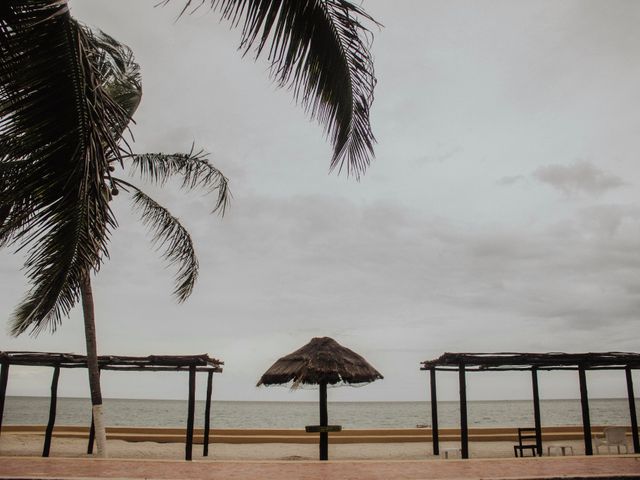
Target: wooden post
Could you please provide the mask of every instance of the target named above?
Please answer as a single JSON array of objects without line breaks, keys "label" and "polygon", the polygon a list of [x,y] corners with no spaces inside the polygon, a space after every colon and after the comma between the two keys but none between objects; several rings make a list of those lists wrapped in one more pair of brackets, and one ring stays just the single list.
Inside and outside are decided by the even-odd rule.
[{"label": "wooden post", "polygon": [[10,364],[7,362],[2,362],[1,366],[0,375],[0,434],[1,432],[4,409],[8,379],[9,368]]},{"label": "wooden post", "polygon": [[44,457],[48,457],[50,452],[50,448],[53,431],[55,422],[57,402],[57,392],[60,369],[60,365],[55,365],[51,386],[51,390],[50,407],[48,423],[46,430],[45,439],[42,456]]},{"label": "wooden post", "polygon": [[195,380],[196,374],[196,366],[192,364],[189,368],[189,385],[188,408],[187,428],[186,437],[185,456],[185,460],[190,461],[192,460],[192,454],[194,430],[195,397],[195,390],[196,384]]},{"label": "wooden post", "polygon": [[90,428],[89,432],[89,436],[87,450],[87,454],[91,455],[92,454],[93,454],[95,435],[95,425],[94,420],[92,415]]},{"label": "wooden post", "polygon": [[207,379],[206,402],[205,409],[204,428],[203,451],[203,456],[208,456],[209,446],[210,422],[211,401],[212,393],[212,387],[213,371],[209,371]]},{"label": "wooden post", "polygon": [[430,383],[431,405],[432,427],[432,439],[433,455],[439,455],[439,436],[438,419],[437,402],[436,379],[436,371],[434,366],[430,370]]},{"label": "wooden post", "polygon": [[584,366],[580,365],[578,369],[580,386],[581,401],[583,425],[585,452],[586,455],[593,455],[593,451],[591,433],[591,428],[589,411],[586,375]]},{"label": "wooden post", "polygon": [[[320,426],[325,428],[328,424],[327,392],[327,382],[320,382],[319,386],[320,392]],[[319,456],[320,460],[328,460],[328,432],[324,431],[320,431],[320,435]]]},{"label": "wooden post", "polygon": [[541,416],[539,393],[538,382],[538,372],[537,367],[533,367],[531,371],[532,375],[533,402],[534,408],[534,420],[535,426],[536,444],[537,456],[543,456],[542,439]]},{"label": "wooden post", "polygon": [[468,440],[468,431],[467,408],[466,388],[465,371],[465,366],[462,361],[459,365],[459,378],[460,400],[460,419],[461,449],[462,459],[469,459]]},{"label": "wooden post", "polygon": [[638,426],[635,402],[635,399],[633,383],[631,367],[627,366],[626,365],[625,370],[627,385],[628,398],[630,413],[632,437],[634,449],[634,453],[640,453],[640,441],[638,431]]}]

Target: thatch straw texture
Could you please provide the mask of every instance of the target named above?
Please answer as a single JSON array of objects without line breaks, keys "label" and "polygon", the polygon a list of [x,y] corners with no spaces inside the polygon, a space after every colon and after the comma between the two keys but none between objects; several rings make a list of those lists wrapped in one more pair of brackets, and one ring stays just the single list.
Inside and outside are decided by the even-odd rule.
[{"label": "thatch straw texture", "polygon": [[341,382],[349,384],[368,383],[384,377],[361,356],[328,337],[315,337],[308,344],[275,362],[263,375],[257,385],[271,385],[293,383],[292,389],[304,384],[312,385],[325,382],[331,386]]}]

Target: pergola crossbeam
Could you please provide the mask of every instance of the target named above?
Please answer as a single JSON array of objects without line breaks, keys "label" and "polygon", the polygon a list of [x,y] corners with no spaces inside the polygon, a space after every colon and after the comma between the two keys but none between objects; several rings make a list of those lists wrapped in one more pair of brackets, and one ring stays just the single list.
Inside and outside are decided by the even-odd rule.
[{"label": "pergola crossbeam", "polygon": [[[430,371],[432,414],[437,411],[436,400],[436,371],[458,372],[460,388],[461,444],[462,458],[468,458],[468,440],[467,407],[465,375],[467,372],[508,371],[531,371],[537,451],[538,455],[542,455],[540,411],[538,385],[538,371],[562,370],[578,371],[580,388],[585,450],[586,455],[592,455],[591,430],[588,401],[586,374],[586,370],[625,370],[630,412],[632,435],[635,453],[640,453],[640,444],[631,371],[640,368],[640,354],[627,352],[604,352],[572,353],[553,352],[545,353],[502,352],[492,353],[454,353],[448,352],[435,359],[421,362],[421,370]],[[432,431],[434,454],[438,454],[438,443],[437,413],[433,417],[435,427]]]}]

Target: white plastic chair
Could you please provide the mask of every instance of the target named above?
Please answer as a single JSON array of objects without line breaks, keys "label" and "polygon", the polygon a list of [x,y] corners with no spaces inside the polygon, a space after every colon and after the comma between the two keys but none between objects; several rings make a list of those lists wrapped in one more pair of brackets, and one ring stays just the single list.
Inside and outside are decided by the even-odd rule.
[{"label": "white plastic chair", "polygon": [[607,446],[607,453],[610,453],[610,447],[614,446],[616,447],[619,455],[621,452],[620,447],[625,446],[625,452],[629,453],[626,435],[626,427],[604,427],[603,432],[604,437],[595,437],[594,440],[597,454],[599,454],[599,446]]}]

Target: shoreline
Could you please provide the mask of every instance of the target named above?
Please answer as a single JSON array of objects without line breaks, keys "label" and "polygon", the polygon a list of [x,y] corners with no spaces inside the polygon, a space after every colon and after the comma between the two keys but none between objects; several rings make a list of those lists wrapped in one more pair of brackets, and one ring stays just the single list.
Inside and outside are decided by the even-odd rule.
[{"label": "shoreline", "polygon": [[[415,460],[442,459],[447,451],[449,458],[459,458],[460,443],[458,429],[440,429],[440,456],[433,456],[430,429],[410,429],[375,429],[347,430],[331,434],[329,438],[329,458],[337,460]],[[306,434],[303,429],[214,429],[211,434],[208,457],[202,455],[202,429],[196,429],[192,458],[206,460],[278,460],[283,461],[318,460],[318,434]],[[108,427],[108,449],[110,457],[129,459],[156,459],[179,460],[185,457],[185,429],[118,427]],[[469,453],[471,458],[514,458],[513,445],[518,442],[514,427],[498,428],[470,429]],[[45,425],[20,426],[9,425],[3,426],[0,438],[0,456],[41,456],[44,443]],[[54,457],[91,458],[87,453],[88,431],[87,427],[57,426],[53,433],[50,455]],[[584,455],[584,443],[581,427],[545,427],[543,431],[543,451],[546,457],[548,446],[565,445],[571,447],[574,455]],[[593,433],[598,433],[602,427],[594,427]],[[561,453],[557,450],[553,450],[554,457]]]},{"label": "shoreline", "polygon": [[[201,445],[193,445],[193,460],[224,461],[314,461],[318,459],[318,444],[284,443],[252,443],[236,444],[215,442],[209,446],[209,456],[203,457]],[[363,443],[341,444],[333,443],[329,438],[329,459],[334,460],[434,460],[443,459],[445,450],[450,449],[449,458],[459,458],[457,450],[460,446],[459,442],[440,442],[441,456],[433,456],[431,442],[393,443]],[[131,442],[111,439],[106,442],[110,458],[172,460],[183,460],[185,453],[185,443]],[[0,438],[0,457],[41,457],[45,437],[40,435],[2,434]],[[95,458],[87,453],[87,439],[53,437],[49,456],[63,458]],[[470,442],[469,450],[471,458],[483,459],[500,458],[513,458],[513,442],[503,441],[499,442]],[[570,440],[561,442],[572,447],[575,455],[584,455],[584,442],[576,440]],[[543,443],[545,455],[547,445]]]}]

